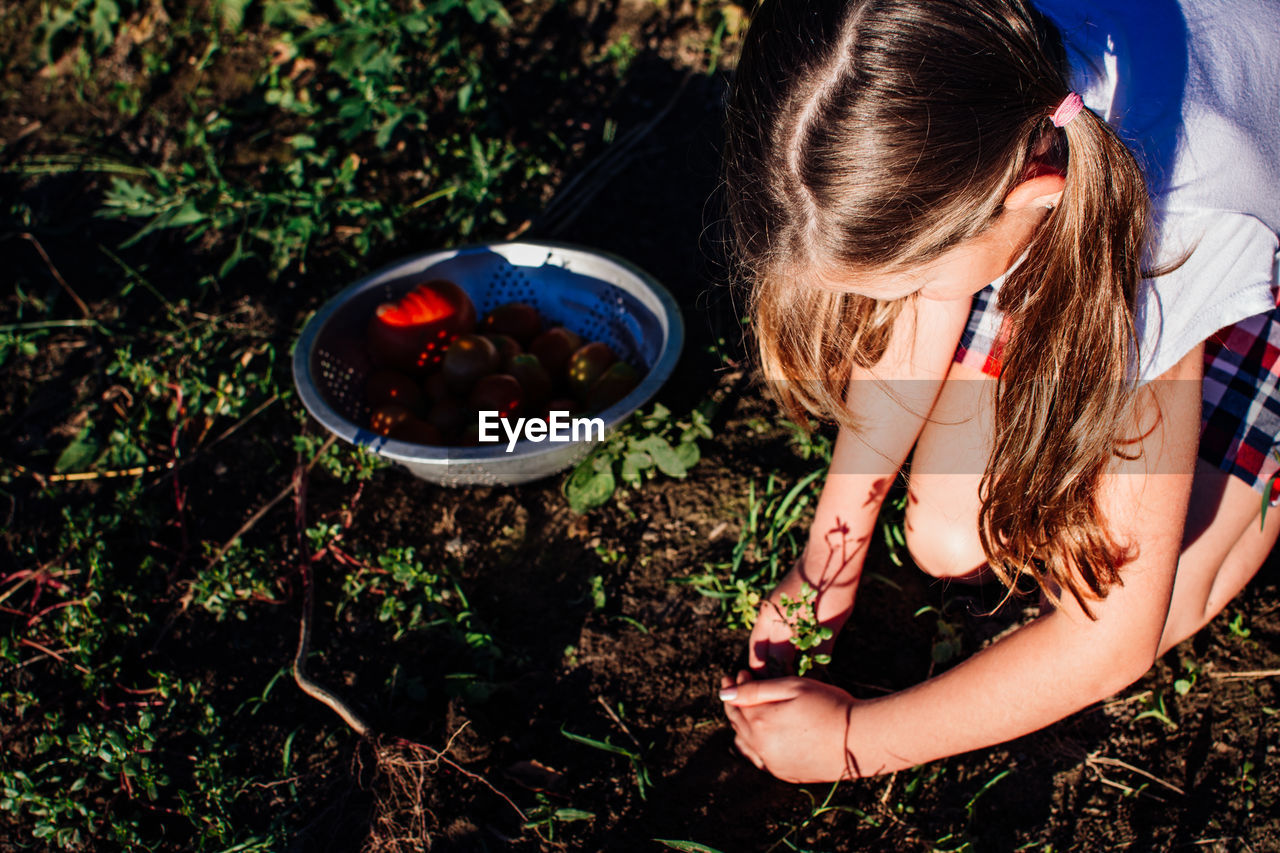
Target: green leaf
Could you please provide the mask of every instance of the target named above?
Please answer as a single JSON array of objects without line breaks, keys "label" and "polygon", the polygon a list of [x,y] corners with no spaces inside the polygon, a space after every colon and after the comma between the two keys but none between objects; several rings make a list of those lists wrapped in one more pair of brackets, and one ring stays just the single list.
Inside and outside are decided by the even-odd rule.
[{"label": "green leaf", "polygon": [[698,446],[695,441],[688,440],[680,442],[675,448],[675,452],[677,456],[686,469],[691,468],[697,464],[700,460],[700,451]]},{"label": "green leaf", "polygon": [[85,426],[76,437],[63,451],[55,463],[54,470],[58,473],[65,473],[75,471],[82,471],[86,469],[98,453],[99,443],[92,434],[92,426]]},{"label": "green leaf", "polygon": [[648,453],[642,452],[629,452],[623,458],[620,474],[623,481],[634,487],[638,487],[642,481],[642,470],[654,467],[654,461]]},{"label": "green leaf", "polygon": [[720,850],[695,842],[684,840],[675,840],[656,838],[653,840],[669,848],[686,853],[723,853]]},{"label": "green leaf", "polygon": [[667,440],[657,435],[650,435],[632,444],[633,448],[649,454],[660,471],[669,476],[676,478],[683,478],[687,472],[687,467]]},{"label": "green leaf", "polygon": [[611,469],[607,466],[598,471],[586,466],[580,466],[570,478],[566,485],[566,495],[571,510],[580,514],[602,505],[609,500],[617,486]]}]

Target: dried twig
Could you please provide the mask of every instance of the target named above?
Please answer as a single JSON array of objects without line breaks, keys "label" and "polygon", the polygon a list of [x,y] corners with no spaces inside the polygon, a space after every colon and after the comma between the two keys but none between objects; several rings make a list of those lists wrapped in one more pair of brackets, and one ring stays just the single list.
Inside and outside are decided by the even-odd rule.
[{"label": "dried twig", "polygon": [[597,695],[597,701],[603,708],[610,717],[619,727],[625,735],[629,738],[636,748],[643,751],[644,749],[638,740],[622,720],[609,705],[602,696]]},{"label": "dried twig", "polygon": [[97,325],[88,306],[62,276],[37,238],[27,232],[23,232],[18,236],[31,242],[46,264],[53,277],[70,296],[87,319]]},{"label": "dried twig", "polygon": [[[251,529],[274,507],[292,494],[298,485],[299,479],[296,473],[289,484],[248,518],[241,526],[218,550],[207,562],[206,568],[211,567],[217,563],[235,543],[240,538]],[[304,474],[310,470],[336,440],[336,436],[330,436],[311,460],[306,464]]]},{"label": "dried twig", "polygon": [[[307,474],[332,441],[332,436],[309,463],[305,463],[299,458],[290,487],[284,494],[293,493],[303,589],[303,607],[299,627],[299,637],[292,668],[295,681],[303,692],[330,708],[358,735],[374,744],[378,769],[385,773],[391,789],[391,802],[382,805],[383,816],[376,822],[390,830],[390,836],[379,839],[374,849],[400,850],[402,840],[413,850],[422,849],[422,838],[429,844],[421,802],[425,772],[443,763],[467,778],[484,786],[507,803],[524,824],[528,818],[514,801],[483,777],[464,768],[446,754],[466,725],[454,731],[442,751],[404,738],[383,738],[375,733],[367,722],[342,699],[310,678],[306,671],[306,660],[309,654],[314,603],[312,568],[323,553],[311,554],[306,538],[306,500]],[[403,831],[390,814],[395,812],[403,800],[414,816],[407,839],[398,837]]]},{"label": "dried twig", "polygon": [[1185,790],[1148,772],[1118,759],[1112,758],[1092,753],[1086,757],[1085,763],[1096,770],[1099,765],[1116,767],[1128,770],[1162,786],[1180,796],[1185,796]]},{"label": "dried twig", "polygon": [[1275,677],[1280,676],[1280,669],[1270,669],[1266,670],[1260,670],[1229,672],[1211,672],[1209,673],[1212,678],[1225,680],[1232,679],[1257,679]]}]

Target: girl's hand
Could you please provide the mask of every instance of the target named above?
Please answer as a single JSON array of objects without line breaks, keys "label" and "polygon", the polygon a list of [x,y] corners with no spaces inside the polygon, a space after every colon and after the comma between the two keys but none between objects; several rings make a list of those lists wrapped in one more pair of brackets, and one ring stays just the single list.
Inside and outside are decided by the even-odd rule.
[{"label": "girl's hand", "polygon": [[777,677],[793,674],[796,648],[791,641],[793,632],[785,617],[781,599],[784,594],[797,601],[802,597],[802,587],[807,583],[818,591],[814,604],[815,613],[821,626],[832,628],[832,639],[824,642],[809,652],[813,654],[828,654],[834,644],[834,639],[852,611],[856,586],[846,580],[839,582],[832,580],[812,582],[805,579],[803,555],[762,604],[751,633],[748,648],[748,664],[753,673],[767,677]]},{"label": "girl's hand", "polygon": [[843,690],[814,680],[790,677],[755,681],[745,669],[734,679],[727,676],[722,679],[721,694],[727,716],[736,733],[735,743],[743,754],[758,767],[789,783],[824,782],[857,777],[859,773],[846,747],[846,736],[850,717],[856,700]]}]

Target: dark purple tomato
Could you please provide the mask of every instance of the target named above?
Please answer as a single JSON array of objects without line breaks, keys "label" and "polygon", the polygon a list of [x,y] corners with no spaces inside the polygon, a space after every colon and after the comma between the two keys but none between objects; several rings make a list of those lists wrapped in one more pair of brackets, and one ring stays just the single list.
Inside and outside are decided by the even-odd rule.
[{"label": "dark purple tomato", "polygon": [[552,382],[548,373],[536,356],[528,353],[515,356],[507,363],[506,372],[515,378],[523,391],[523,398],[529,410],[536,410],[542,402],[549,398],[552,391]]},{"label": "dark purple tomato", "polygon": [[425,397],[429,404],[434,404],[450,396],[444,375],[440,371],[436,371],[429,374],[423,381],[423,389]]},{"label": "dark purple tomato", "polygon": [[403,405],[393,403],[380,406],[373,410],[370,417],[370,429],[379,435],[388,436],[398,427],[413,417],[412,413]]},{"label": "dark purple tomato", "polygon": [[567,365],[567,382],[570,392],[582,401],[598,378],[617,360],[617,356],[606,343],[595,341],[584,345],[574,352]]},{"label": "dark purple tomato", "polygon": [[390,434],[392,438],[412,443],[426,445],[441,446],[445,444],[444,436],[434,425],[415,417],[411,417],[393,428]]},{"label": "dark purple tomato", "polygon": [[537,356],[550,376],[557,377],[562,375],[570,357],[582,344],[581,338],[573,332],[563,327],[554,327],[536,337],[528,347],[530,353]]},{"label": "dark purple tomato", "polygon": [[445,350],[454,337],[473,331],[476,322],[474,306],[465,292],[454,283],[443,280],[432,280],[418,286],[395,303],[383,303],[376,308],[367,328],[367,339],[370,352],[377,364],[407,371],[425,369],[440,362]]},{"label": "dark purple tomato", "polygon": [[447,441],[457,436],[468,422],[475,420],[475,412],[459,401],[450,397],[446,397],[435,404],[427,414],[426,421],[437,429]]},{"label": "dark purple tomato", "polygon": [[500,418],[507,418],[513,416],[520,410],[523,399],[523,392],[520,385],[514,377],[508,374],[491,374],[480,379],[475,385],[467,401],[468,405],[479,411],[497,411]]},{"label": "dark purple tomato", "polygon": [[481,321],[481,332],[507,335],[513,338],[523,346],[527,346],[538,334],[541,328],[541,320],[536,309],[527,303],[513,302],[496,307]]},{"label": "dark purple tomato", "polygon": [[506,334],[490,333],[486,333],[484,336],[493,342],[499,353],[500,364],[505,367],[510,359],[523,352],[520,344],[512,337]]},{"label": "dark purple tomato", "polygon": [[365,388],[367,401],[373,408],[394,403],[402,405],[418,416],[425,412],[425,400],[422,392],[412,378],[400,372],[388,370],[374,370],[367,378]]},{"label": "dark purple tomato", "polygon": [[599,412],[618,402],[638,386],[641,376],[637,370],[625,362],[618,361],[609,366],[590,388],[584,401],[584,409],[589,412]]},{"label": "dark purple tomato", "polygon": [[480,335],[462,335],[455,339],[449,346],[443,360],[442,371],[446,385],[450,392],[464,398],[480,378],[496,371],[500,363],[497,349],[491,341]]}]

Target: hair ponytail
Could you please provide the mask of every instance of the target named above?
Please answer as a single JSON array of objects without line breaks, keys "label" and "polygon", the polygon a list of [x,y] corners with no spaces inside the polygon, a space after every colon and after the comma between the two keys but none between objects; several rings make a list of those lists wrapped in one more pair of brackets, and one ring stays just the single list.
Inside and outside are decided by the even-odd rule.
[{"label": "hair ponytail", "polygon": [[999,302],[1011,325],[995,405],[995,447],[981,483],[980,537],[992,568],[1009,585],[1026,572],[1051,594],[1066,589],[1080,602],[1105,595],[1127,557],[1098,519],[1097,484],[1125,434],[1127,408],[1133,394],[1134,312],[1150,204],[1137,162],[1105,123],[1087,110],[1058,130],[1048,118],[1068,92],[1061,42],[1052,26],[1024,0],[777,0],[760,5],[747,35],[730,97],[725,177],[738,274],[753,284],[750,305],[761,366],[783,405],[794,414],[804,409],[857,428],[843,402],[852,365],[873,365],[882,355],[902,303],[821,290],[805,281],[808,275],[910,268],[981,234],[999,217],[1006,195],[1022,181],[1048,143],[1067,168],[1063,197],[1002,287]]},{"label": "hair ponytail", "polygon": [[1043,588],[1068,590],[1088,613],[1085,597],[1102,598],[1110,586],[1120,582],[1119,568],[1128,556],[1097,521],[1097,486],[1125,430],[1136,377],[1131,356],[1136,352],[1134,309],[1149,218],[1149,201],[1142,175],[1132,155],[1105,122],[1086,109],[1062,128],[1047,131],[1065,136],[1067,152],[1066,184],[1061,200],[1030,247],[1028,257],[1001,287],[999,304],[1011,325],[996,393],[994,448],[982,481],[979,535],[994,572],[1010,587],[1021,572],[1028,572]]}]

